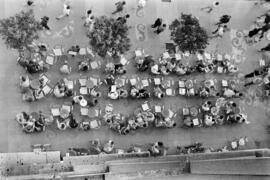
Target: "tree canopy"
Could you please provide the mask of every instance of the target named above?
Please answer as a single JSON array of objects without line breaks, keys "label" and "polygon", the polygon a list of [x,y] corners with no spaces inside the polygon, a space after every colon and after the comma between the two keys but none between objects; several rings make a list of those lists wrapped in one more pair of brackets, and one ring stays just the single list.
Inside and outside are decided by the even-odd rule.
[{"label": "tree canopy", "polygon": [[90,40],[90,44],[93,48],[101,57],[105,57],[108,51],[112,53],[113,56],[117,56],[119,53],[122,54],[130,49],[130,40],[128,36],[128,26],[124,23],[115,19],[106,17],[107,16],[96,17],[93,28],[87,32],[87,34]]},{"label": "tree canopy", "polygon": [[172,22],[169,28],[171,31],[171,40],[173,40],[177,45],[181,51],[186,52],[184,51],[189,51],[190,53],[194,53],[198,51],[204,50],[207,46],[208,44],[208,36],[206,30],[200,26],[198,19],[194,17],[190,14],[181,14],[181,16],[180,20],[176,19]]},{"label": "tree canopy", "polygon": [[32,10],[28,10],[30,11],[22,11],[15,15],[5,19],[0,20],[0,34],[1,36],[8,48],[11,48],[20,50],[27,47],[27,46],[31,44],[34,40],[39,38],[38,31],[42,29],[40,22],[35,19],[34,14]]}]

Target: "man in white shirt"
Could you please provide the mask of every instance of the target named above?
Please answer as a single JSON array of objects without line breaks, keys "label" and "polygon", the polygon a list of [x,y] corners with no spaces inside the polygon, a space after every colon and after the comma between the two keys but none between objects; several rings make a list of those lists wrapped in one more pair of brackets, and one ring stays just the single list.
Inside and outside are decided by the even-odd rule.
[{"label": "man in white shirt", "polygon": [[64,17],[69,16],[71,8],[70,5],[64,4],[63,12],[64,13],[55,18],[58,20],[62,19]]}]

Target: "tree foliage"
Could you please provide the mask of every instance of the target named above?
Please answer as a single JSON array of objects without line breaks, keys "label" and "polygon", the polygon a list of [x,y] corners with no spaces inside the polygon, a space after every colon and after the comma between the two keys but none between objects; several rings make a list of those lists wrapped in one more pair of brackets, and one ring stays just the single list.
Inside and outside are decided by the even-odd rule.
[{"label": "tree foliage", "polygon": [[208,43],[208,36],[206,30],[200,26],[198,19],[194,17],[190,14],[181,14],[181,16],[180,20],[176,19],[173,21],[169,27],[171,31],[171,40],[173,40],[178,46],[181,51],[186,52],[184,51],[189,51],[190,53],[194,53],[198,51],[204,50],[207,47]]},{"label": "tree foliage", "polygon": [[130,40],[128,36],[128,29],[129,29],[126,23],[122,23],[113,18],[109,18],[105,16],[96,17],[93,28],[89,30],[87,34],[90,40],[90,44],[93,48],[101,57],[105,57],[108,51],[112,53],[113,56],[117,56],[119,53],[122,54],[130,49]]},{"label": "tree foliage", "polygon": [[28,10],[30,11],[23,11],[8,18],[0,20],[0,34],[1,36],[8,48],[11,48],[21,50],[25,48],[33,42],[33,40],[37,39],[39,38],[38,31],[42,29],[40,22],[35,19],[34,14],[32,10]]}]

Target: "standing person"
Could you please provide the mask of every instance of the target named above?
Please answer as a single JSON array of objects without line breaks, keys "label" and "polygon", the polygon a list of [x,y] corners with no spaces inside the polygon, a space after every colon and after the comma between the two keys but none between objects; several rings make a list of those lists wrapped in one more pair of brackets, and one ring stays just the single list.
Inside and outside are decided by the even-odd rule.
[{"label": "standing person", "polygon": [[81,18],[85,18],[85,21],[84,26],[88,27],[87,26],[89,27],[92,23],[94,19],[94,16],[92,14],[92,10],[88,10],[86,16]]},{"label": "standing person", "polygon": [[260,34],[260,38],[259,36],[260,41],[264,36],[264,32],[265,34],[270,28],[270,24],[268,24],[264,25],[262,28],[261,27],[259,32]]},{"label": "standing person", "polygon": [[212,38],[218,37],[222,38],[225,32],[229,30],[230,29],[226,26],[228,25],[219,25],[217,29],[213,32],[211,33],[215,35],[212,36]]},{"label": "standing person", "polygon": [[216,7],[220,4],[219,3],[218,1],[214,1],[212,4],[212,5],[202,8],[201,9],[201,10],[205,10],[207,13],[211,13],[215,7]]},{"label": "standing person", "polygon": [[162,24],[162,19],[161,18],[157,18],[153,25],[151,25],[151,28],[155,28],[161,26]]},{"label": "standing person", "polygon": [[163,26],[158,26],[158,27],[154,32],[154,33],[159,34],[165,30],[166,28],[166,24],[161,25]]},{"label": "standing person", "polygon": [[58,20],[59,20],[65,17],[68,17],[70,13],[71,9],[70,5],[64,4],[63,10],[63,14],[62,14],[55,18]]},{"label": "standing person", "polygon": [[127,3],[124,1],[121,2],[120,0],[119,2],[115,3],[116,7],[116,9],[113,13],[112,11],[112,14],[120,13],[119,12],[123,11],[124,7],[124,5]]},{"label": "standing person", "polygon": [[122,24],[126,23],[127,19],[131,16],[128,14],[122,17],[118,17],[116,20]]},{"label": "standing person", "polygon": [[40,23],[42,27],[43,27],[48,30],[50,30],[50,27],[48,25],[49,17],[45,16],[41,18],[41,23]]},{"label": "standing person", "polygon": [[217,25],[226,24],[230,21],[231,17],[230,15],[224,15],[220,17],[219,22],[214,25]]}]

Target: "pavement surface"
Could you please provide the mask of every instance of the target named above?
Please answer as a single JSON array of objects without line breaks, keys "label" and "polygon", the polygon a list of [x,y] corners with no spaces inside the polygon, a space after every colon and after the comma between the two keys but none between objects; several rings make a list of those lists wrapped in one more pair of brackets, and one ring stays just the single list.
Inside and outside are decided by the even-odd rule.
[{"label": "pavement surface", "polygon": [[[1,40],[0,45],[0,116],[0,152],[10,152],[31,151],[31,144],[38,144],[48,143],[52,144],[52,149],[64,152],[70,147],[87,147],[89,140],[98,138],[103,141],[113,139],[118,147],[127,147],[131,144],[143,144],[160,140],[172,149],[178,145],[187,145],[196,141],[202,142],[207,146],[220,147],[233,138],[246,136],[250,139],[247,148],[260,147],[268,147],[269,136],[266,131],[266,125],[270,115],[270,107],[268,99],[258,99],[259,89],[254,87],[246,91],[246,97],[240,103],[247,114],[250,124],[205,128],[199,128],[186,130],[179,127],[172,129],[161,129],[140,130],[133,135],[121,136],[104,127],[98,130],[86,132],[75,130],[58,131],[54,128],[48,128],[45,132],[37,134],[24,134],[14,119],[16,113],[23,111],[29,112],[41,110],[48,114],[50,104],[59,104],[64,101],[51,97],[32,103],[22,102],[18,84],[20,75],[25,73],[23,69],[16,64],[17,52],[7,48]],[[270,6],[254,6],[254,1],[240,0],[220,0],[220,5],[209,14],[199,9],[209,5],[213,2],[209,0],[174,0],[170,3],[159,0],[148,0],[146,6],[143,11],[137,11],[136,6],[137,0],[126,0],[127,4],[124,12],[131,14],[127,24],[131,26],[130,35],[132,46],[126,57],[130,57],[134,49],[138,47],[143,47],[147,53],[157,57],[165,50],[165,42],[171,42],[168,29],[159,35],[154,34],[149,26],[159,17],[163,18],[168,25],[182,13],[190,13],[199,18],[201,25],[210,33],[215,30],[214,23],[218,21],[219,17],[224,14],[230,14],[232,18],[229,24],[230,32],[226,33],[222,39],[212,39],[206,51],[212,52],[217,51],[221,53],[238,53],[238,62],[240,69],[240,75],[253,71],[258,66],[261,54],[256,51],[268,43],[266,36],[261,42],[248,47],[242,40],[242,32],[251,28],[255,18],[265,12]],[[90,7],[95,16],[107,15],[111,16],[116,0],[70,0],[72,9],[70,17],[58,21],[54,18],[62,12],[63,0],[35,0],[34,12],[38,19],[45,15],[49,17],[50,32],[42,32],[40,41],[47,43],[51,48],[58,44],[63,45],[66,49],[77,44],[85,46],[88,42],[81,18]],[[0,18],[5,18],[11,16],[20,11],[29,8],[24,6],[25,0],[0,0]],[[182,97],[167,97],[160,101],[168,107],[178,110],[187,105],[193,105],[201,103],[202,99],[190,99]],[[121,100],[113,102],[107,99],[102,99],[98,106],[102,107],[109,102],[113,103],[117,111],[124,113],[129,113],[143,101],[136,100]],[[47,72],[54,82],[65,76],[59,74],[58,68],[61,62]],[[69,78],[77,78],[78,74],[75,69]],[[136,73],[130,62],[129,74]],[[200,77],[207,78],[221,75],[200,75]],[[89,72],[89,74],[99,74],[102,72]],[[141,72],[140,76],[148,76]],[[191,77],[195,79],[196,75]]]}]

